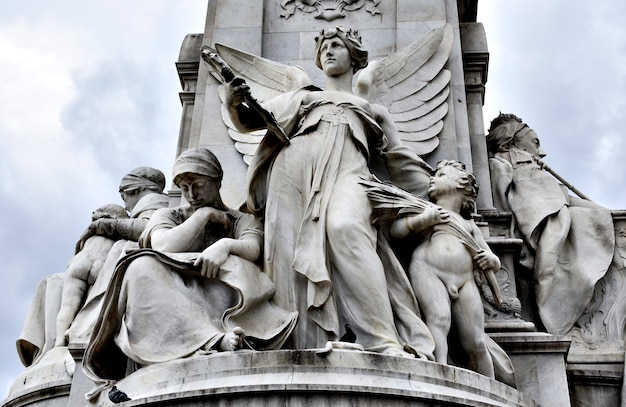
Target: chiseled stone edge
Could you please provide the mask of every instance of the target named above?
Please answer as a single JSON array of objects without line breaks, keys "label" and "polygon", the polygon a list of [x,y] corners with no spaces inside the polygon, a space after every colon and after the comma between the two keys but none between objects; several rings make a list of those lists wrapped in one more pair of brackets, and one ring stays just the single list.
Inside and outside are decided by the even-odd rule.
[{"label": "chiseled stone edge", "polygon": [[[421,401],[425,404],[442,402],[470,406],[537,406],[531,398],[506,385],[471,371],[421,360],[392,357],[369,352],[335,350],[324,359],[312,350],[280,350],[282,351],[219,353],[206,356],[189,358],[142,368],[116,384],[117,388],[127,394],[132,400],[123,404],[129,406],[171,402],[177,400],[179,405],[201,399],[214,399],[221,396],[235,396],[240,398],[245,393],[254,394],[256,401],[264,394],[275,399],[277,391],[289,398],[299,393],[304,397],[309,393],[318,396],[327,392],[329,399],[337,394],[361,396],[371,395],[373,399],[406,400]],[[113,406],[104,391],[95,403],[99,406]]]},{"label": "chiseled stone edge", "polygon": [[39,405],[43,406],[50,402],[52,399],[63,398],[63,400],[68,400],[72,383],[71,378],[30,387],[22,391],[10,395],[4,400],[0,406],[5,407],[35,406]]}]

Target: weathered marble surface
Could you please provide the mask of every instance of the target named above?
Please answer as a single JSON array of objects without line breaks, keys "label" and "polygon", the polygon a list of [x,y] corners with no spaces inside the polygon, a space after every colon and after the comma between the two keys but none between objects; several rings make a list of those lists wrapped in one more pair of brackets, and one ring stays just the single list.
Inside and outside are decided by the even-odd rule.
[{"label": "weathered marble surface", "polygon": [[513,211],[516,229],[526,244],[522,264],[534,271],[537,307],[543,324],[549,333],[567,334],[581,316],[592,298],[595,285],[606,273],[613,259],[615,241],[611,214],[609,210],[588,200],[568,195],[557,179],[544,168],[540,159],[545,156],[535,132],[519,118],[511,114],[502,114],[492,121],[487,137],[487,141],[491,156],[490,163],[494,201],[498,209]]},{"label": "weathered marble surface", "polygon": [[121,379],[126,375],[128,358],[142,366],[183,358],[197,352],[204,354],[217,351],[230,351],[244,347],[263,350],[280,347],[293,328],[298,313],[283,310],[270,303],[274,288],[270,280],[254,263],[260,254],[263,231],[260,223],[253,215],[228,208],[223,202],[219,191],[223,173],[219,162],[208,148],[198,147],[184,151],[176,160],[172,171],[174,183],[179,186],[188,204],[173,208],[163,208],[154,213],[139,240],[141,249],[129,254],[119,261],[104,299],[104,304],[85,354],[85,372],[96,382]]},{"label": "weathered marble surface", "polygon": [[[446,67],[451,73],[450,95],[445,102],[448,108],[439,137],[439,147],[425,159],[433,165],[440,159],[460,159],[479,175],[483,199],[478,209],[492,211],[479,225],[492,249],[501,257],[502,266],[496,276],[512,307],[509,315],[487,304],[489,334],[509,353],[517,374],[519,393],[475,373],[443,365],[364,352],[333,351],[324,359],[310,351],[281,351],[265,353],[229,353],[174,361],[142,368],[118,384],[135,399],[129,405],[139,405],[146,401],[163,402],[167,405],[180,405],[181,397],[189,396],[189,405],[202,405],[205,398],[225,405],[234,400],[269,400],[253,392],[271,390],[268,399],[280,405],[290,402],[329,404],[325,391],[331,391],[332,404],[384,405],[382,399],[391,394],[394,405],[449,402],[474,405],[532,405],[529,396],[544,405],[618,405],[623,373],[623,332],[626,310],[621,299],[625,285],[623,253],[617,250],[610,268],[598,282],[586,308],[574,325],[571,352],[569,338],[532,331],[544,329],[538,317],[532,276],[520,272],[518,242],[511,233],[511,211],[493,210],[489,185],[490,177],[483,139],[482,94],[486,81],[488,54],[481,27],[460,25],[458,10],[473,3],[451,0],[425,0],[417,8],[414,0],[381,0],[374,13],[366,9],[374,1],[338,2],[344,6],[342,24],[360,29],[372,59],[380,58],[406,46],[432,29],[451,24],[454,35],[451,54]],[[222,117],[222,102],[218,96],[220,85],[200,59],[200,46],[223,43],[290,65],[301,65],[312,73],[312,82],[320,87],[326,77],[314,67],[313,37],[331,17],[316,20],[313,9],[293,9],[289,18],[279,15],[285,11],[280,2],[212,0],[208,3],[206,31],[188,36],[177,65],[181,76],[183,111],[177,152],[200,145],[210,145],[227,169],[224,192],[225,201],[235,208],[246,198],[244,178],[247,168]],[[8,405],[66,405],[70,375],[64,362],[35,376],[28,371],[17,380],[33,387],[12,392]],[[305,6],[301,0],[281,2],[287,6]],[[307,394],[306,401],[298,397],[308,390],[320,390],[316,395]],[[106,394],[102,394],[101,404],[108,405]],[[337,397],[337,389],[348,394]],[[317,369],[330,375],[321,377]],[[306,3],[321,5],[320,0]],[[42,380],[38,386],[33,379]]]},{"label": "weathered marble surface", "polygon": [[[276,286],[275,302],[283,308],[300,312],[300,317],[288,346],[300,349],[323,346],[324,342],[339,340],[347,324],[356,333],[356,341],[368,350],[410,356],[409,352],[420,357],[432,358],[432,341],[421,319],[407,280],[395,257],[371,222],[371,208],[360,179],[371,179],[376,167],[383,168],[395,182],[407,181],[405,187],[424,194],[429,168],[402,140],[415,138],[430,146],[428,129],[407,125],[424,117],[440,123],[447,110],[432,94],[433,104],[425,103],[417,113],[411,108],[422,96],[419,91],[428,85],[445,93],[450,74],[443,68],[452,44],[452,31],[448,26],[431,31],[411,45],[368,68],[368,54],[357,31],[340,27],[321,31],[315,41],[315,63],[326,75],[326,85],[323,90],[312,85],[304,72],[228,48],[217,48],[221,56],[250,83],[226,77],[224,100],[232,127],[242,133],[269,128],[250,163],[247,208],[265,221],[264,272],[270,276]],[[274,96],[262,104],[276,119],[280,131],[272,130],[276,126],[243,101],[256,89],[271,88],[257,97]],[[353,90],[353,75],[365,68],[357,87]],[[403,112],[404,122],[393,114],[394,109]],[[393,153],[406,156],[404,160],[394,159]],[[415,101],[411,97],[416,91],[420,96]],[[435,124],[434,134],[442,127]],[[400,179],[393,176],[405,172]]]},{"label": "weathered marble surface", "polygon": [[[124,405],[131,406],[153,402],[168,406],[177,406],[223,405],[239,404],[277,406],[291,405],[376,406],[429,406],[440,405],[477,406],[538,406],[531,398],[508,386],[471,371],[420,360],[386,356],[369,352],[335,350],[323,358],[313,350],[281,350],[279,351],[222,353],[180,360],[141,369],[116,384],[118,388],[132,398]],[[93,405],[98,406],[113,406],[104,391]]]},{"label": "weathered marble surface", "polygon": [[[165,176],[161,171],[148,167],[137,167],[125,175],[120,182],[120,195],[129,214],[118,218],[98,217],[92,221],[80,237],[76,246],[77,253],[68,267],[82,269],[89,266],[87,280],[69,278],[63,273],[48,275],[38,286],[28,315],[17,343],[17,350],[21,360],[27,368],[11,387],[9,398],[32,391],[40,393],[39,388],[56,388],[60,380],[62,389],[71,381],[75,371],[75,362],[68,350],[68,342],[85,344],[89,339],[102,304],[102,299],[117,261],[126,251],[136,247],[136,240],[145,226],[150,215],[158,208],[168,206],[168,197],[161,193],[165,187]],[[95,269],[91,253],[82,252],[83,248],[89,250],[88,244],[93,239],[103,239],[107,242],[116,241],[111,245],[107,244],[107,253],[99,253]],[[63,297],[75,289],[81,290],[79,302],[80,310],[76,313],[76,305],[64,304],[73,308],[71,317],[63,309]]]},{"label": "weathered marble surface", "polygon": [[431,202],[414,199],[411,207],[408,202],[412,197],[398,195],[403,192],[385,185],[374,185],[367,191],[371,198],[377,195],[391,195],[388,199],[373,200],[375,207],[397,208],[395,213],[387,214],[391,218],[390,235],[395,238],[410,239],[415,245],[407,271],[424,319],[435,341],[435,361],[445,364],[461,356],[470,368],[489,377],[498,379],[514,386],[515,382],[513,369],[507,356],[485,334],[485,313],[478,283],[489,291],[496,307],[502,306],[502,295],[495,275],[500,269],[500,261],[488,246],[480,229],[471,217],[474,210],[478,187],[474,175],[468,172],[463,163],[446,159],[438,163],[437,168],[430,178],[428,192]]}]

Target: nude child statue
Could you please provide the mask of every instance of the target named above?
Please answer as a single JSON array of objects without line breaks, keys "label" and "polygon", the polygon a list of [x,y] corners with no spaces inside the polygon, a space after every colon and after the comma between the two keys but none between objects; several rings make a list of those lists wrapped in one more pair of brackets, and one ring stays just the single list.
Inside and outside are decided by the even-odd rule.
[{"label": "nude child statue", "polygon": [[413,252],[409,268],[409,276],[426,323],[435,340],[435,358],[437,362],[447,364],[449,353],[448,336],[453,325],[456,337],[467,357],[469,368],[494,379],[494,366],[487,345],[484,330],[484,314],[482,300],[475,278],[474,269],[495,272],[500,268],[500,260],[489,248],[477,226],[471,218],[478,189],[474,176],[459,161],[445,161],[438,163],[435,174],[431,177],[428,192],[433,205],[426,207],[422,213],[399,217],[391,224],[390,233],[393,237],[402,238],[418,236],[420,242]]},{"label": "nude child statue", "polygon": [[[115,240],[105,236],[93,235],[85,240],[81,249],[71,259],[63,277],[63,287],[61,305],[57,318],[55,346],[66,346],[66,333],[73,321],[82,304],[87,290],[95,281],[99,271],[104,264]],[[119,205],[107,204],[95,210],[92,214],[92,222],[102,219],[127,219],[128,215],[125,209]]]}]

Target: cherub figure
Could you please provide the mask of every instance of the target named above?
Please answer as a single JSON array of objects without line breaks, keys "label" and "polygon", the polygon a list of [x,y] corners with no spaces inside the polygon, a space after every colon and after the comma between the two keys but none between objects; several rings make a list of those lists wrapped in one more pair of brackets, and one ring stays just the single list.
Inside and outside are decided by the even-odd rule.
[{"label": "cherub figure", "polygon": [[[474,274],[475,267],[484,272],[494,273],[500,269],[500,260],[489,248],[477,226],[471,218],[478,189],[475,177],[465,170],[465,166],[457,161],[441,161],[430,181],[428,192],[434,205],[427,206],[422,213],[402,216],[391,224],[390,233],[393,237],[402,238],[418,235],[420,242],[413,253],[409,269],[410,279],[426,323],[435,340],[435,360],[440,363],[448,364],[448,336],[453,325],[459,341],[468,358],[469,368],[494,379],[494,366],[485,341],[483,304]],[[451,227],[452,222],[457,228]]]},{"label": "cherub figure", "polygon": [[[115,241],[108,237],[100,235],[93,235],[86,239],[79,252],[73,256],[63,276],[63,288],[60,308],[56,324],[56,337],[55,346],[66,346],[66,333],[80,308],[87,290],[95,281]],[[92,214],[92,223],[102,219],[128,219],[129,217],[126,211],[121,205],[107,204],[95,210]]]}]

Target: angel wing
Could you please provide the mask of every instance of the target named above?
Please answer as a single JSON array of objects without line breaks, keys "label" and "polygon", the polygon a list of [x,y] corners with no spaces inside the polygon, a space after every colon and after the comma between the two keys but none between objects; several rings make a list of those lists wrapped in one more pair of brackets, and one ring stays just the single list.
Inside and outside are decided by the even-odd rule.
[{"label": "angel wing", "polygon": [[392,116],[402,140],[421,155],[431,153],[439,144],[438,136],[443,127],[443,119],[448,111],[447,99],[450,91],[449,85],[451,74],[445,67],[450,55],[454,40],[452,26],[446,25],[432,30],[405,48],[380,60],[370,62],[358,77],[355,90],[358,95],[370,101],[385,106]]},{"label": "angel wing", "polygon": [[[236,75],[244,79],[250,88],[252,96],[261,103],[281,94],[312,83],[307,73],[301,68],[297,66],[290,66],[220,44],[215,44],[215,48],[220,57],[227,63]],[[228,129],[228,133],[235,143],[235,147],[243,156],[244,162],[248,165],[259,144],[265,135],[266,130],[244,133],[237,131],[230,118],[225,103],[225,94],[224,87],[222,84],[217,91],[222,102],[221,115],[224,123]],[[221,82],[221,77],[213,71],[212,74]]]}]

